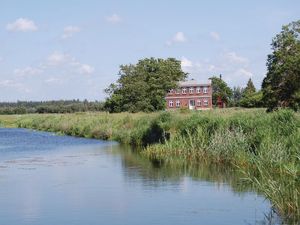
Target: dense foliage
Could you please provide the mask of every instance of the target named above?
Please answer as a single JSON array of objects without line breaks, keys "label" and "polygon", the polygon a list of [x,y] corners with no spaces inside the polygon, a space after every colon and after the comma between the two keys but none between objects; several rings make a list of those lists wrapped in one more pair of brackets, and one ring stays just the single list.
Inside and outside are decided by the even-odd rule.
[{"label": "dense foliage", "polygon": [[256,91],[256,89],[251,79],[252,78],[250,78],[247,83],[246,87],[244,88],[242,92],[242,96],[240,100],[239,101],[239,106],[249,108],[261,107],[263,106],[262,97],[262,91]]},{"label": "dense foliage", "polygon": [[103,111],[103,103],[96,101],[94,102],[74,100],[60,100],[58,101],[32,101],[4,102],[0,102],[0,114],[15,114],[38,113],[72,113],[76,112],[97,111]]},{"label": "dense foliage", "polygon": [[244,95],[248,95],[252,94],[256,92],[256,89],[251,78],[250,78],[247,83],[246,87],[243,92]]},{"label": "dense foliage", "polygon": [[263,107],[262,96],[262,91],[257,91],[259,92],[254,92],[245,94],[240,100],[239,102],[239,106],[249,108],[254,108]]},{"label": "dense foliage", "polygon": [[282,31],[273,39],[272,48],[273,52],[268,56],[267,65],[268,72],[262,83],[263,97],[265,103],[269,110],[277,109],[275,108],[280,107],[289,107],[295,110],[299,109],[300,105],[300,20],[299,20],[282,27]]},{"label": "dense foliage", "polygon": [[244,91],[244,88],[238,86],[234,86],[232,92],[233,92],[232,99],[232,105],[236,107],[240,106],[240,100],[242,99]]},{"label": "dense foliage", "polygon": [[214,106],[217,106],[217,101],[219,97],[220,97],[223,102],[227,105],[229,102],[233,94],[231,89],[230,89],[225,81],[221,77],[219,77],[214,76],[210,78],[212,86],[212,101]]},{"label": "dense foliage", "polygon": [[120,67],[119,78],[115,84],[111,84],[106,90],[106,92],[109,96],[105,103],[105,108],[110,112],[121,112],[125,111],[134,112],[142,111],[147,112],[162,110],[165,108],[165,102],[164,97],[169,90],[175,88],[178,82],[186,78],[187,74],[182,71],[180,61],[173,58],[163,59],[148,58],[141,60],[135,65],[121,65]]}]

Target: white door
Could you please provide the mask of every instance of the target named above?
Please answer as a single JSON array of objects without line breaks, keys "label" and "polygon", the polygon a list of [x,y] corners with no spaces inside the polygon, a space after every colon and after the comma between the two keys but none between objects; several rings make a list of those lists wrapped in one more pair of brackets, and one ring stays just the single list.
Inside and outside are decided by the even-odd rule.
[{"label": "white door", "polygon": [[195,100],[194,99],[190,99],[189,102],[189,109],[193,110],[194,108],[195,110]]}]

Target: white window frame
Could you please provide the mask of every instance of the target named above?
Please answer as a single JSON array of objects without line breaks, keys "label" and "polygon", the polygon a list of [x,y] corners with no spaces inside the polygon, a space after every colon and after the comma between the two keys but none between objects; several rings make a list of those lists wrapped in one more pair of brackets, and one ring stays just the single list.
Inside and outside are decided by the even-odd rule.
[{"label": "white window frame", "polygon": [[196,88],[196,93],[201,93],[201,88],[199,87]]},{"label": "white window frame", "polygon": [[173,89],[170,89],[169,92],[169,94],[173,94]]},{"label": "white window frame", "polygon": [[192,94],[194,93],[194,88],[192,87],[189,88],[189,93]]},{"label": "white window frame", "polygon": [[204,99],[203,101],[203,105],[206,106],[208,106],[208,99]]},{"label": "white window frame", "polygon": [[169,107],[174,107],[174,101],[173,100],[169,100]]},{"label": "white window frame", "polygon": [[203,93],[208,93],[208,87],[203,87]]},{"label": "white window frame", "polygon": [[182,94],[186,94],[186,90],[188,89],[184,88],[182,90]]},{"label": "white window frame", "polygon": [[180,100],[176,100],[176,107],[180,107]]},{"label": "white window frame", "polygon": [[197,106],[202,106],[202,104],[201,99],[198,99],[197,102]]}]

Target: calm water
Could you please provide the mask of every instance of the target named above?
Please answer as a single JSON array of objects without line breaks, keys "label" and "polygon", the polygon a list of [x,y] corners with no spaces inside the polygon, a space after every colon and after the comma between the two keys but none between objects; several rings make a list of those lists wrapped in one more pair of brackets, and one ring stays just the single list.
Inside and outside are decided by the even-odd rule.
[{"label": "calm water", "polygon": [[120,146],[116,143],[71,137],[59,136],[49,133],[32,131],[23,129],[0,129],[0,224],[9,225],[37,224],[42,225],[58,225],[79,224],[83,225],[106,224],[135,225],[160,224],[164,225],[191,224],[226,224],[230,225],[239,224],[263,224],[270,211],[270,204],[246,187],[239,185],[239,178],[234,176],[231,172],[206,167],[186,168],[176,166],[159,168],[125,148]]}]

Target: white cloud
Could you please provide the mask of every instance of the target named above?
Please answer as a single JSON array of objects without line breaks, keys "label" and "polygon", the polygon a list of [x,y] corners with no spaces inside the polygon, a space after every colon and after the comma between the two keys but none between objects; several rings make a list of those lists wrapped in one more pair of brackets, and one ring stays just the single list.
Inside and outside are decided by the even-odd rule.
[{"label": "white cloud", "polygon": [[22,92],[29,93],[30,91],[30,89],[25,87],[24,84],[21,83],[15,80],[9,79],[11,80],[3,80],[1,81],[0,79],[0,87],[3,88],[12,88],[17,89],[17,90]]},{"label": "white cloud", "polygon": [[237,76],[241,76],[244,77],[249,78],[253,77],[253,73],[248,70],[244,68],[242,68],[238,69],[235,73]]},{"label": "white cloud", "polygon": [[9,87],[13,85],[13,81],[11,80],[0,80],[0,87]]},{"label": "white cloud", "polygon": [[175,42],[186,42],[187,40],[183,32],[178,32],[174,35],[173,40]]},{"label": "white cloud", "polygon": [[244,64],[246,64],[250,61],[247,58],[237,55],[237,53],[233,52],[226,52],[223,57],[231,63]]},{"label": "white cloud", "polygon": [[18,75],[19,76],[35,75],[37,75],[43,73],[43,70],[38,68],[34,68],[29,66],[27,67],[26,67],[22,69],[16,69],[14,70],[14,74]]},{"label": "white cloud", "polygon": [[[82,90],[85,90],[85,95],[80,97],[84,98],[89,95],[90,90],[100,79],[100,85],[102,81],[100,77],[91,75],[97,70],[93,66],[76,58],[69,53],[67,53],[60,51],[54,51],[36,64],[25,67],[20,67],[10,72],[7,76],[3,73],[2,80],[0,76],[0,90],[3,90],[3,99],[21,99],[34,97],[35,99],[44,98],[47,96],[53,98],[59,98],[62,96],[69,98],[78,97],[78,84]],[[90,79],[92,83],[88,83]]]},{"label": "white cloud", "polygon": [[181,66],[186,68],[187,67],[192,67],[193,65],[192,61],[191,61],[184,57],[182,57],[181,60]]},{"label": "white cloud", "polygon": [[224,52],[217,55],[211,59],[205,59],[194,61],[192,61],[185,57],[181,57],[181,63],[183,71],[189,73],[191,78],[198,80],[205,80],[212,76],[222,74],[223,78],[230,86],[234,86],[238,85],[240,86],[244,86],[249,78],[253,78],[255,81],[255,77],[252,70],[249,65],[249,60],[245,57],[238,55],[236,52],[230,51]]},{"label": "white cloud", "polygon": [[115,24],[122,22],[122,18],[117,14],[116,15],[115,13],[111,15],[106,17],[106,21],[110,23]]},{"label": "white cloud", "polygon": [[61,79],[56,78],[52,77],[49,78],[44,81],[44,82],[48,84],[62,84],[63,82],[63,80]]},{"label": "white cloud", "polygon": [[212,31],[211,33],[210,31],[210,36],[213,40],[218,41],[221,39],[219,33]]},{"label": "white cloud", "polygon": [[68,67],[72,69],[76,72],[82,74],[90,74],[94,73],[95,70],[94,67],[90,66],[90,65],[79,62],[76,58],[71,56],[71,55],[57,51],[55,52],[54,52],[48,56],[46,66],[47,67],[51,66],[52,67],[56,67],[63,66]]},{"label": "white cloud", "polygon": [[[82,63],[74,57],[69,54],[58,51],[55,51],[47,57],[36,66],[29,66],[22,68],[16,68],[12,73],[12,79],[2,80],[0,78],[0,88],[10,89],[14,89],[23,93],[28,93],[32,91],[27,87],[35,87],[38,83],[42,85],[66,85],[76,80],[84,83],[86,78],[82,75],[89,75],[95,73],[95,68],[87,63]],[[43,74],[43,76],[39,76],[39,74]]]},{"label": "white cloud", "polygon": [[91,74],[93,73],[95,69],[91,66],[87,64],[81,64],[78,69],[79,73],[84,74]]},{"label": "white cloud", "polygon": [[62,39],[66,39],[70,38],[76,33],[80,32],[82,30],[79,27],[75,26],[68,26],[64,28],[64,32],[62,36],[61,37]]},{"label": "white cloud", "polygon": [[54,52],[48,56],[47,60],[47,64],[53,66],[57,66],[62,64],[65,63],[72,61],[72,57],[67,54],[56,51],[57,52]]},{"label": "white cloud", "polygon": [[169,46],[175,43],[182,43],[187,41],[187,39],[184,33],[180,31],[176,33],[172,38],[172,39],[167,41],[166,44]]},{"label": "white cloud", "polygon": [[35,23],[34,21],[24,18],[20,18],[15,21],[15,22],[7,24],[6,27],[7,30],[16,32],[17,31],[25,32],[30,31],[34,31],[38,30],[38,28]]}]

